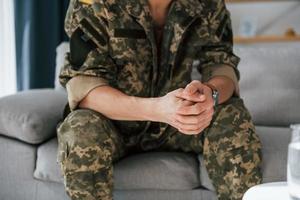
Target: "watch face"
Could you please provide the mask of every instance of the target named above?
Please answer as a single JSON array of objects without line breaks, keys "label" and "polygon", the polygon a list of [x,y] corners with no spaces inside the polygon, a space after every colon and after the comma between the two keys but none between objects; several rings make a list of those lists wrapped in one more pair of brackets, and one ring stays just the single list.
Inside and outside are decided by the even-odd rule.
[{"label": "watch face", "polygon": [[214,106],[217,106],[218,104],[219,95],[218,91],[214,90],[213,89],[213,94],[212,94],[214,101]]},{"label": "watch face", "polygon": [[205,83],[212,91],[212,95],[214,102],[214,106],[218,105],[219,97],[219,93],[215,86],[209,83]]}]

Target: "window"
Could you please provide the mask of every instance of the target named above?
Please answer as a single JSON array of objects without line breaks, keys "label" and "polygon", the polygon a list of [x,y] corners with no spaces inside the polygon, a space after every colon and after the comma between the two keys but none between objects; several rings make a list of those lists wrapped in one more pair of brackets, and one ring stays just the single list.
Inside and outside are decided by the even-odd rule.
[{"label": "window", "polygon": [[0,97],[7,95],[12,94],[16,92],[16,61],[15,44],[14,11],[14,7],[13,2],[15,1],[9,0],[0,0]]}]

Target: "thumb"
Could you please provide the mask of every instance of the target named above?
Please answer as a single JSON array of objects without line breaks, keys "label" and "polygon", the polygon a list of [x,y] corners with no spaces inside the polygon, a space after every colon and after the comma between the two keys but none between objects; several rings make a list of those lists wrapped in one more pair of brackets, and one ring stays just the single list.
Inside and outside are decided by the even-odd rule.
[{"label": "thumb", "polygon": [[190,95],[193,94],[198,91],[198,89],[195,85],[191,84],[188,84],[185,88],[183,92],[186,94]]},{"label": "thumb", "polygon": [[190,106],[195,104],[195,102],[187,100],[183,100],[182,105],[183,106]]}]

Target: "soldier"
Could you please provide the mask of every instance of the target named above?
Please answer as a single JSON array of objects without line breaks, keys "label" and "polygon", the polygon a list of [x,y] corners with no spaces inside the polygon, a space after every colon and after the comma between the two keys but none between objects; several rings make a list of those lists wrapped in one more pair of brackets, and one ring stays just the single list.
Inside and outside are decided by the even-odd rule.
[{"label": "soldier", "polygon": [[[113,162],[133,152],[142,152],[154,150],[192,152],[198,154],[203,154],[204,162],[216,191],[219,200],[241,200],[244,193],[248,188],[261,182],[260,164],[261,160],[261,145],[250,116],[239,94],[239,72],[237,68],[240,59],[233,53],[232,33],[230,15],[223,0],[133,0],[129,1],[119,0],[71,0],[65,22],[65,29],[70,38],[70,52],[66,54],[65,64],[60,74],[60,82],[68,91],[68,103],[64,119],[58,126],[59,153],[58,157],[64,177],[67,194],[74,200],[111,200],[113,188]],[[191,73],[194,66],[202,76],[201,80],[191,80]]]}]

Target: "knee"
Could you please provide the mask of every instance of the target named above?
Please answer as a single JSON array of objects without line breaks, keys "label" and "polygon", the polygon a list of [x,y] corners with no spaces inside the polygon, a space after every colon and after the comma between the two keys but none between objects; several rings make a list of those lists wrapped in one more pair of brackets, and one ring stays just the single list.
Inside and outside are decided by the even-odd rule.
[{"label": "knee", "polygon": [[82,145],[91,145],[91,143],[102,141],[108,138],[108,133],[107,133],[109,126],[110,120],[101,114],[91,110],[85,109],[79,109],[70,113],[61,124],[57,127],[58,138],[64,142],[68,142],[70,144],[76,144],[80,143]]},{"label": "knee", "polygon": [[57,130],[58,142],[58,162],[62,162],[67,160],[67,158],[73,162],[83,162],[83,160],[89,160],[89,162],[95,159],[101,159],[103,158],[108,159],[107,157],[112,153],[113,149],[113,142],[110,136],[111,127],[110,123],[112,122],[108,118],[94,111],[86,109],[78,109],[69,114],[62,123],[58,126]]},{"label": "knee", "polygon": [[245,106],[242,99],[238,98],[232,98],[227,102],[217,107],[213,121],[209,132],[207,136],[211,143],[215,144],[220,150],[227,150],[236,149],[241,147],[248,148],[254,148],[258,150],[260,149],[260,141],[258,136],[256,133],[254,124],[253,124],[251,116],[248,110]]},{"label": "knee", "polygon": [[215,113],[215,123],[225,126],[234,130],[239,129],[243,129],[248,128],[253,129],[253,125],[252,121],[251,116],[248,110],[245,106],[243,100],[240,98],[234,97],[229,100],[225,103],[218,106]]}]

